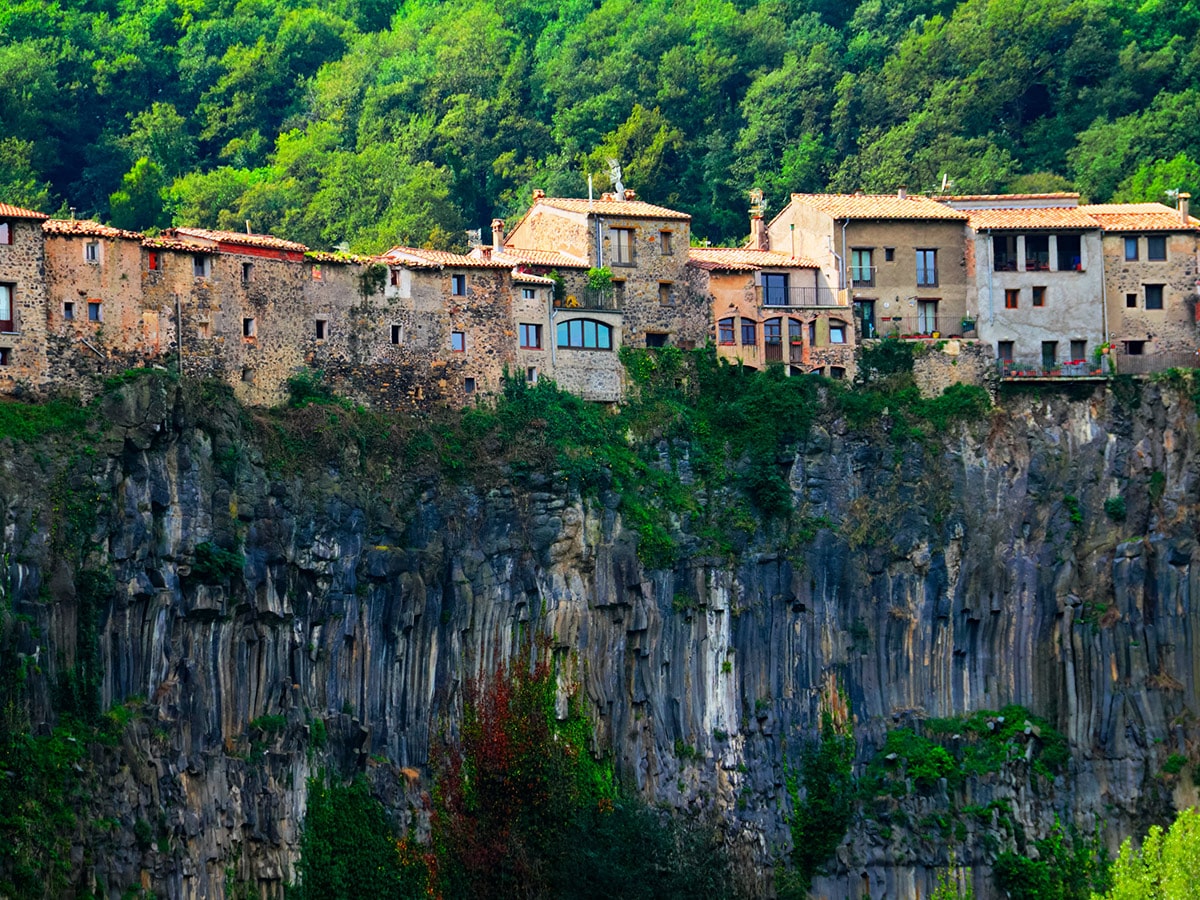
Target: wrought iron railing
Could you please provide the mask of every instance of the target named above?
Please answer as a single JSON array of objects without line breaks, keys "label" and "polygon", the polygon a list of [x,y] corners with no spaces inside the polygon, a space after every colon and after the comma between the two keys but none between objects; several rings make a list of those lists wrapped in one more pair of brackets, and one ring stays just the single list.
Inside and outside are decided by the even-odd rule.
[{"label": "wrought iron railing", "polygon": [[763,307],[787,307],[832,306],[844,305],[840,302],[839,292],[829,288],[793,286],[786,287],[758,286],[756,292],[759,305]]}]

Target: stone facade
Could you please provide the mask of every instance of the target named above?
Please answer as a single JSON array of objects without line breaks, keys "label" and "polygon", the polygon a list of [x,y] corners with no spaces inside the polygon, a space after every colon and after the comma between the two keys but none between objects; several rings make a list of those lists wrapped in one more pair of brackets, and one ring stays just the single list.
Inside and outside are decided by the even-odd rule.
[{"label": "stone facade", "polygon": [[9,316],[0,327],[0,393],[11,393],[26,385],[37,388],[45,381],[47,368],[46,339],[46,293],[44,240],[41,214],[0,205],[0,226],[4,226],[5,241],[0,242],[0,285],[3,289]]},{"label": "stone facade", "polygon": [[995,357],[991,346],[983,341],[951,339],[929,343],[923,352],[915,353],[913,369],[914,379],[922,395],[927,398],[940,396],[946,388],[958,383],[984,386],[994,392],[997,383]]}]

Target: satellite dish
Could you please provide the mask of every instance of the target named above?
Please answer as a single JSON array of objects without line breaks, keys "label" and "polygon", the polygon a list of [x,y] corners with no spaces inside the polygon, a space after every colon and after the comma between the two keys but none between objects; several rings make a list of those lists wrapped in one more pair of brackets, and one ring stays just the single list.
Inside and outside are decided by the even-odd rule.
[{"label": "satellite dish", "polygon": [[622,170],[619,161],[615,159],[610,158],[606,160],[609,167],[609,178],[611,183],[618,198],[623,198],[624,194],[624,187],[622,183]]}]

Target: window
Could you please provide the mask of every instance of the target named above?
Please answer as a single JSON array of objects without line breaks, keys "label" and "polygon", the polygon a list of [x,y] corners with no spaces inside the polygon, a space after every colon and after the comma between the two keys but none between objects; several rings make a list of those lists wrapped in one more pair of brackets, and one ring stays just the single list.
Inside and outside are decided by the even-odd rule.
[{"label": "window", "polygon": [[660,231],[660,249],[661,255],[673,255],[672,240],[672,232],[668,231]]},{"label": "window", "polygon": [[1049,235],[1026,235],[1025,240],[1025,271],[1049,271]]},{"label": "window", "polygon": [[395,268],[389,268],[389,281],[391,286],[398,287],[400,282],[399,269]]},{"label": "window", "polygon": [[75,305],[73,301],[65,301],[63,305],[63,319],[66,321],[73,321],[75,317]]},{"label": "window", "polygon": [[197,278],[209,278],[211,271],[211,261],[210,257],[203,255],[193,255],[193,275]]},{"label": "window", "polygon": [[1054,368],[1057,364],[1057,341],[1043,341],[1041,346],[1042,348],[1042,366],[1047,369]]},{"label": "window", "polygon": [[859,323],[859,332],[863,338],[876,338],[875,314],[875,300],[855,300],[854,305],[855,316]]},{"label": "window", "polygon": [[542,350],[542,326],[539,324],[529,324],[523,323],[519,325],[520,348],[525,349]]},{"label": "window", "polygon": [[466,296],[466,274],[451,274],[451,291],[454,296]]},{"label": "window", "polygon": [[13,301],[14,290],[12,285],[4,284],[0,284],[0,331],[5,332],[11,332],[15,331],[14,324]]},{"label": "window", "polygon": [[778,344],[782,343],[782,320],[779,318],[775,318],[764,321],[763,326],[764,342],[770,344]]},{"label": "window", "polygon": [[465,352],[465,332],[461,331],[452,331],[450,344],[452,352]]},{"label": "window", "polygon": [[243,338],[247,340],[253,340],[256,336],[256,319],[252,317],[243,317]]},{"label": "window", "polygon": [[472,377],[468,377],[464,379],[464,393],[469,394],[473,394],[476,389],[476,379]]},{"label": "window", "polygon": [[1123,341],[1124,349],[1125,355],[1143,355],[1145,351],[1145,341],[1139,340]]},{"label": "window", "polygon": [[1145,309],[1150,310],[1162,310],[1163,306],[1164,286],[1160,284],[1149,284],[1144,285],[1145,295]]},{"label": "window", "polygon": [[315,336],[317,340],[323,340],[327,338],[328,324],[326,319],[315,319]]},{"label": "window", "polygon": [[992,240],[993,246],[994,271],[1017,271],[1017,244],[1016,237],[1012,235],[994,235]]},{"label": "window", "polygon": [[84,258],[87,263],[94,264],[99,264],[100,260],[100,246],[98,242],[94,241],[90,241],[84,244]]},{"label": "window", "polygon": [[661,348],[668,346],[668,339],[669,335],[666,333],[648,332],[646,335],[646,348]]},{"label": "window", "polygon": [[402,343],[403,334],[401,325],[393,324],[390,330],[391,343],[394,345],[398,345]]},{"label": "window", "polygon": [[757,343],[757,323],[752,320],[743,318],[741,321],[741,343],[745,346],[755,346]]},{"label": "window", "polygon": [[611,232],[611,264],[619,266],[634,266],[634,253],[633,230],[624,228],[613,228]]},{"label": "window", "polygon": [[1079,235],[1058,235],[1056,240],[1057,248],[1057,270],[1062,271],[1082,271],[1081,239]]},{"label": "window", "polygon": [[1127,308],[1137,308],[1138,302],[1138,295],[1135,293],[1127,293],[1125,296],[1125,304]]},{"label": "window", "polygon": [[845,378],[846,371],[844,367],[838,366],[830,366],[830,378],[839,380]]},{"label": "window", "polygon": [[762,273],[763,305],[774,306],[783,306],[788,304],[788,276],[784,273]]},{"label": "window", "polygon": [[612,330],[610,326],[598,321],[583,319],[575,319],[558,324],[556,331],[557,344],[559,348],[597,350],[612,350]]},{"label": "window", "polygon": [[245,284],[251,282],[254,265],[250,262],[242,262],[242,283]]},{"label": "window", "polygon": [[538,380],[538,368],[534,366],[526,368],[526,381],[530,384],[536,384]]},{"label": "window", "polygon": [[201,338],[210,338],[212,335],[212,330],[211,323],[206,320],[202,320],[197,323],[197,335]]},{"label": "window", "polygon": [[528,287],[523,287],[521,295],[523,300],[532,300],[536,299],[536,289]]},{"label": "window", "polygon": [[1043,286],[1034,286],[1032,289],[1032,307],[1044,307],[1045,303],[1045,298],[1046,288]]},{"label": "window", "polygon": [[8,221],[0,221],[0,245],[10,245],[13,243],[12,234],[12,227]]},{"label": "window", "polygon": [[161,260],[159,252],[151,249],[147,254],[147,267],[148,271],[159,271],[161,268]]},{"label": "window", "polygon": [[1072,340],[1070,343],[1070,357],[1071,361],[1075,361],[1086,360],[1087,353],[1086,348],[1087,344],[1086,340]]},{"label": "window", "polygon": [[1147,260],[1152,261],[1165,261],[1167,257],[1166,248],[1166,240],[1165,236],[1149,236],[1147,239]]},{"label": "window", "polygon": [[0,366],[7,366],[11,365],[11,348],[7,347],[0,347]]},{"label": "window", "polygon": [[872,249],[851,249],[851,278],[852,286],[874,286],[874,272],[872,264]]},{"label": "window", "polygon": [[669,306],[674,304],[673,288],[673,284],[669,282],[659,282],[658,291],[660,305]]},{"label": "window", "polygon": [[1005,289],[1005,309],[1017,309],[1019,305],[1019,289]]},{"label": "window", "polygon": [[937,286],[936,249],[916,249],[916,256],[917,286]]},{"label": "window", "polygon": [[846,327],[845,323],[838,320],[830,320],[829,329],[829,338],[830,344],[846,344]]},{"label": "window", "polygon": [[997,355],[1000,360],[1006,362],[1013,362],[1014,345],[1014,341],[999,341],[997,344]]},{"label": "window", "polygon": [[937,317],[938,300],[918,300],[918,332],[922,334],[931,334],[938,330]]},{"label": "window", "polygon": [[88,312],[88,320],[91,322],[102,322],[102,305],[101,301],[93,300],[89,300],[87,304]]},{"label": "window", "polygon": [[1126,261],[1135,261],[1139,259],[1138,244],[1138,237],[1124,237],[1124,257]]},{"label": "window", "polygon": [[891,247],[884,248],[886,262],[893,262],[895,255],[895,249]]},{"label": "window", "polygon": [[734,329],[734,318],[730,317],[719,320],[718,325],[718,343],[721,345],[731,345],[735,344]]},{"label": "window", "polygon": [[251,367],[242,367],[241,377],[242,383],[254,383],[255,379],[255,370]]}]

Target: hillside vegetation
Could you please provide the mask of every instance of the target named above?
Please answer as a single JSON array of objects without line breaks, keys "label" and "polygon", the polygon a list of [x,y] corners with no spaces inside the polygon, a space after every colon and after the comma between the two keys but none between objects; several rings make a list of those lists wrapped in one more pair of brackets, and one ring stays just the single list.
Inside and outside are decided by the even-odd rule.
[{"label": "hillside vegetation", "polygon": [[722,243],[746,232],[746,189],[761,186],[777,211],[789,191],[939,189],[945,175],[957,191],[1077,189],[1092,200],[1162,200],[1165,189],[1200,189],[1200,40],[1200,6],[1193,0],[847,0],[328,0],[16,0],[0,8],[0,199],[49,211],[71,207],[121,226],[145,228],[181,223],[272,231],[310,244],[376,251],[396,242],[454,245],[466,229],[522,213],[533,185],[555,194],[582,195],[589,171],[607,189],[605,158],[617,157],[642,198],[691,212],[696,235]]}]

